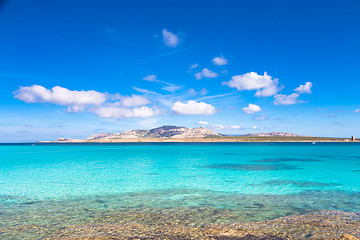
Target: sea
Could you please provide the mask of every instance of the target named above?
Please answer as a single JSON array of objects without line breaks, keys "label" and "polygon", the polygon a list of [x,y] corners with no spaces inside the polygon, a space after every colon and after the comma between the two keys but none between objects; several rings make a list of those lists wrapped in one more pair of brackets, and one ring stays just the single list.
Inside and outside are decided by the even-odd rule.
[{"label": "sea", "polygon": [[52,236],[68,226],[90,224],[120,222],[143,222],[147,213],[151,214],[158,213],[157,218],[153,215],[145,221],[156,223],[169,216],[174,220],[185,221],[197,226],[205,224],[264,221],[286,216],[326,210],[332,210],[348,212],[360,212],[360,143],[161,143],[122,143],[120,144],[0,144],[0,239],[40,239]]}]

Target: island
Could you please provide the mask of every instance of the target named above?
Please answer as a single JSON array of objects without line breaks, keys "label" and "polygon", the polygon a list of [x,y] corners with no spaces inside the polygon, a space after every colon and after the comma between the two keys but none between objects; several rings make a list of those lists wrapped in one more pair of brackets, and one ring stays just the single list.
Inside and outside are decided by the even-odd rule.
[{"label": "island", "polygon": [[148,130],[143,129],[131,130],[115,133],[102,133],[91,136],[85,139],[80,139],[60,138],[56,141],[40,141],[36,143],[115,143],[156,142],[310,142],[314,143],[319,142],[356,142],[355,137],[347,138],[319,137],[299,135],[291,133],[279,132],[256,133],[236,136],[225,135],[204,127],[193,128],[189,128],[178,126],[163,126]]}]

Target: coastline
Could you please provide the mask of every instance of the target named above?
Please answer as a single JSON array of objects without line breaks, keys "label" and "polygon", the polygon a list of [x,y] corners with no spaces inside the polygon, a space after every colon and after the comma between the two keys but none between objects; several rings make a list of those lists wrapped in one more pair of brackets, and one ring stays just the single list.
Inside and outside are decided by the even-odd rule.
[{"label": "coastline", "polygon": [[102,141],[92,140],[70,139],[65,139],[54,141],[39,141],[35,143],[163,143],[209,143],[242,143],[258,142],[270,143],[293,142],[295,143],[300,142],[308,143],[325,142],[332,142],[337,143],[341,142],[348,143],[353,143],[360,142],[359,140],[352,141],[346,138],[315,137],[207,137],[203,138],[125,138],[101,140]]}]

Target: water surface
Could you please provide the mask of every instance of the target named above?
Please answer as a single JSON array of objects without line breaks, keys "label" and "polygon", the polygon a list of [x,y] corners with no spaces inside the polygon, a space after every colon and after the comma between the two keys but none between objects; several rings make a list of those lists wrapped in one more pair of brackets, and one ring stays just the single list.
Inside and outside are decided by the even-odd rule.
[{"label": "water surface", "polygon": [[[323,210],[336,210],[352,212],[360,212],[360,145],[351,143],[319,143],[315,145],[308,143],[222,143],[188,144],[159,143],[157,144],[102,144],[52,145],[0,145],[0,227],[4,228],[2,234],[12,231],[15,226],[28,226],[32,224],[47,227],[41,236],[45,237],[63,227],[72,224],[87,224],[91,222],[136,222],[144,218],[143,214],[161,212],[161,217],[153,222],[159,221],[170,213],[181,221],[188,221],[196,225],[204,224],[258,221],[291,215]],[[125,216],[132,216],[130,212],[136,212],[133,218]],[[3,235],[10,239],[16,238]]]}]

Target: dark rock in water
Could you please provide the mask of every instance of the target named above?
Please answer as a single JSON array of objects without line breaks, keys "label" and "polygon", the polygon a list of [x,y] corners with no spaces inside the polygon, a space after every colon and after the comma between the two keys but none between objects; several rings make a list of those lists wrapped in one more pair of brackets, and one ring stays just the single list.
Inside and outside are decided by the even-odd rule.
[{"label": "dark rock in water", "polygon": [[284,180],[270,180],[272,181],[268,181],[260,185],[293,185],[299,187],[321,187],[334,186],[338,186],[342,184],[330,183],[323,183],[306,181],[302,181]]},{"label": "dark rock in water", "polygon": [[286,162],[319,162],[322,160],[316,159],[307,159],[291,158],[265,158],[267,159],[260,160],[254,161],[256,162],[265,163],[269,163]]},{"label": "dark rock in water", "polygon": [[300,169],[300,168],[292,166],[284,165],[264,164],[216,164],[212,165],[207,165],[201,166],[205,168],[222,169],[234,170],[251,171],[260,171],[279,170],[291,170]]},{"label": "dark rock in water", "polygon": [[29,201],[31,202],[26,202],[20,203],[26,205],[30,205],[38,203],[39,202],[33,201]]}]

